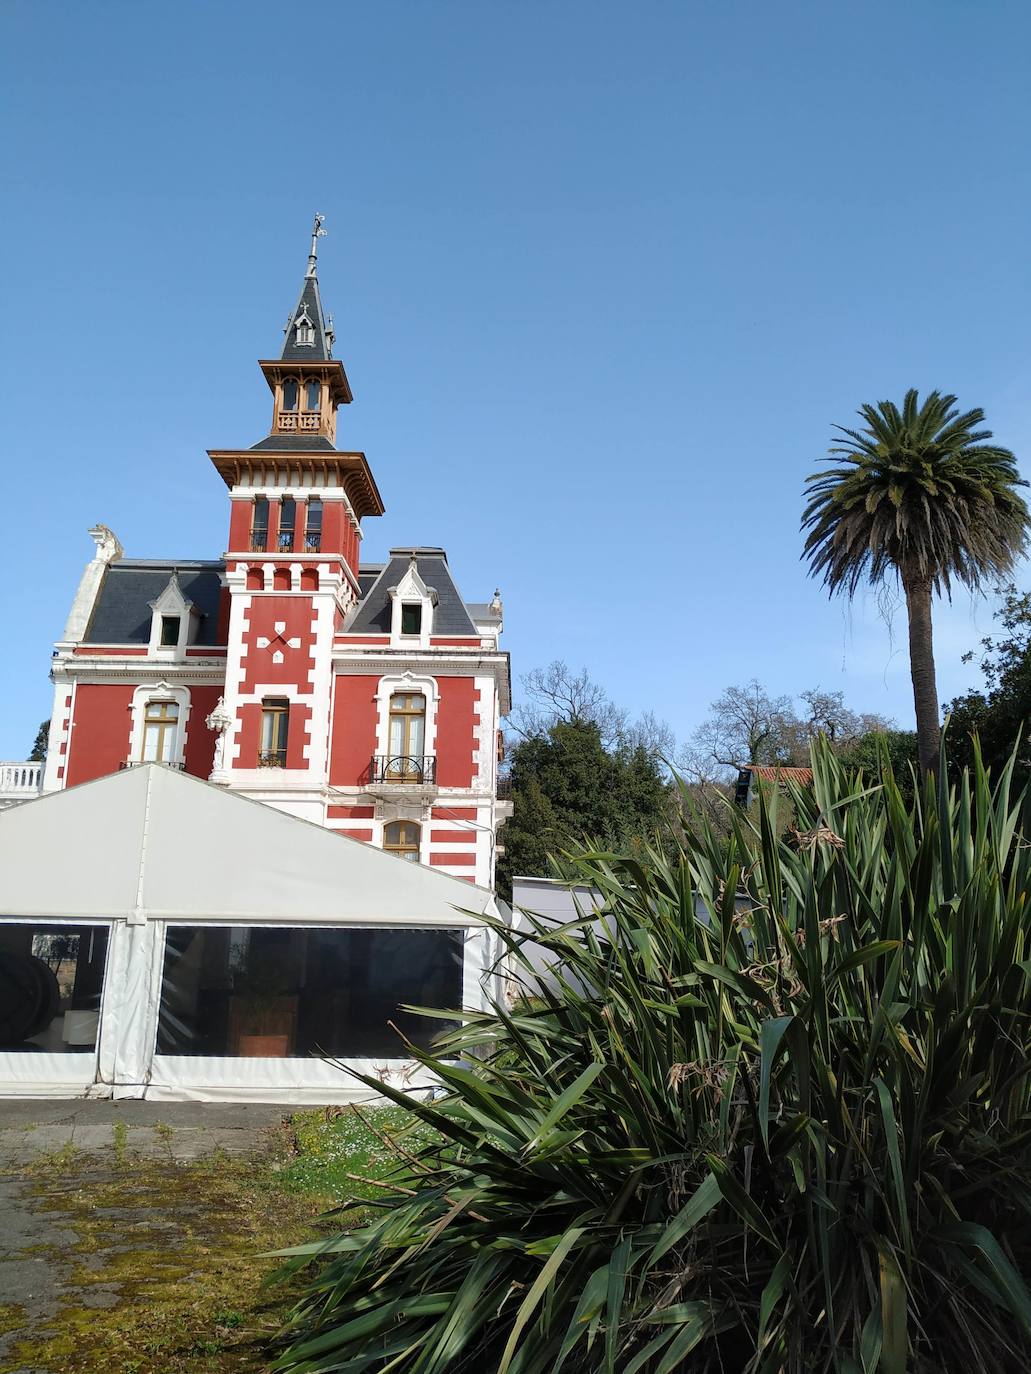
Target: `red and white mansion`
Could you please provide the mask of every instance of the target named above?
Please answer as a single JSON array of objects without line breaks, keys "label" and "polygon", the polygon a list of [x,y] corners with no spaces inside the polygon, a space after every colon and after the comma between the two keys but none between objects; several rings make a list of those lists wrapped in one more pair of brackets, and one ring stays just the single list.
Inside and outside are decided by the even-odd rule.
[{"label": "red and white mansion", "polygon": [[111,530],[95,526],[96,555],[85,571],[52,662],[54,697],[43,792],[62,789],[146,761],[161,761],[323,826],[470,881],[492,886],[498,827],[510,810],[497,796],[501,717],[509,708],[509,656],[500,650],[502,602],[468,603],[458,590],[443,548],[393,547],[386,562],[364,564],[359,557],[366,519],[382,515],[384,505],[364,453],[337,447],[338,413],[353,398],[342,362],[332,356],[333,332],[323,313],[316,271],[318,221],[304,282],[279,359],[259,363],[273,398],[269,435],[248,449],[214,449],[208,454],[229,493],[228,547],[222,558],[170,562],[127,558]]}]

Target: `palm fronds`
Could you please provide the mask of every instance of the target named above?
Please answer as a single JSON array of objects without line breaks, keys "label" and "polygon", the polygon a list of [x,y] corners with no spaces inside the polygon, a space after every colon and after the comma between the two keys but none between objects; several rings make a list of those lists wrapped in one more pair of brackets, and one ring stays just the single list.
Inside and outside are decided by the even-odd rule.
[{"label": "palm fronds", "polygon": [[954,578],[974,590],[1006,574],[1026,546],[1029,514],[1017,488],[1024,486],[1011,451],[991,443],[981,408],[959,413],[955,396],[931,391],[920,405],[915,389],[907,391],[901,411],[892,401],[861,405],[862,430],[837,427],[843,439],[828,451],[838,465],[810,476],[802,527],[807,532],[803,556],[832,593],[840,588],[852,596],[863,581],[879,582],[892,572],[948,593]]}]

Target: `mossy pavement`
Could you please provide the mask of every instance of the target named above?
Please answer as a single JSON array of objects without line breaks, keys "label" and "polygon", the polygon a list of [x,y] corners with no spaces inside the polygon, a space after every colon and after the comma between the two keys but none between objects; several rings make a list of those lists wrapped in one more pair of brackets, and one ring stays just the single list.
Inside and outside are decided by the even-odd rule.
[{"label": "mossy pavement", "polygon": [[265,1253],[314,1238],[328,1225],[319,1217],[347,1191],[371,1198],[377,1190],[354,1183],[354,1174],[373,1180],[395,1168],[395,1158],[381,1134],[399,1127],[403,1114],[307,1111],[290,1120],[282,1109],[129,1103],[32,1104],[0,1115],[0,1374],[259,1374],[267,1368],[275,1336],[294,1295],[288,1286],[266,1282],[277,1266]]}]

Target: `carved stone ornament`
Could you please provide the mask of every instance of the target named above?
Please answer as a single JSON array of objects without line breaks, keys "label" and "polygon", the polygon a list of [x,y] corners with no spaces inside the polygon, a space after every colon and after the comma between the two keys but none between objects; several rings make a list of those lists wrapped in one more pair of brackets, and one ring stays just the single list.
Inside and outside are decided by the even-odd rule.
[{"label": "carved stone ornament", "polygon": [[225,753],[228,733],[233,724],[233,718],[225,706],[221,695],[214,709],[206,718],[206,724],[209,730],[216,732],[212,770],[208,781],[219,783],[229,782],[225,769]]},{"label": "carved stone ornament", "polygon": [[97,546],[95,557],[96,561],[107,564],[118,560],[123,556],[124,550],[117,537],[110,528],[103,524],[98,524],[87,531]]}]

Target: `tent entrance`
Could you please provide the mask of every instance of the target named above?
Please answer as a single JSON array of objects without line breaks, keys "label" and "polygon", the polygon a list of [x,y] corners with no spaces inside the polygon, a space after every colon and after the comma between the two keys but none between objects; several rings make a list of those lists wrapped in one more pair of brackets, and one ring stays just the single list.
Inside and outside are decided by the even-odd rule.
[{"label": "tent entrance", "polygon": [[80,1094],[89,1090],[96,1080],[102,1004],[107,974],[110,922],[42,922],[4,918],[0,920],[0,1078],[6,1090],[31,1096]]}]

